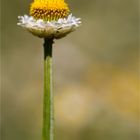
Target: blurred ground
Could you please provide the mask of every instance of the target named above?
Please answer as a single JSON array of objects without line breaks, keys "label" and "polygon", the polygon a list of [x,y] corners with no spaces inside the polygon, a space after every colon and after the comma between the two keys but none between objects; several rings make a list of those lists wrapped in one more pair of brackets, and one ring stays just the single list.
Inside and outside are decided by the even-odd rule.
[{"label": "blurred ground", "polygon": [[[138,71],[139,73],[138,64],[138,43],[139,38],[138,33],[138,0],[81,0],[67,0],[73,13],[77,17],[81,17],[83,24],[77,31],[69,35],[64,39],[55,41],[54,51],[53,72],[54,85],[55,103],[55,108],[56,140],[138,140],[138,122],[139,118],[138,113],[138,90],[139,86]],[[41,139],[42,108],[43,78],[43,57],[42,40],[33,36],[16,25],[18,15],[28,14],[29,5],[31,1],[25,1],[13,0],[15,1],[2,0],[1,12],[2,20],[1,30],[2,34],[1,61],[2,65],[1,69],[2,73],[1,75],[2,83],[1,89],[2,93],[1,95],[2,99],[1,105],[2,109],[1,119],[2,125],[2,140],[37,140]]]}]

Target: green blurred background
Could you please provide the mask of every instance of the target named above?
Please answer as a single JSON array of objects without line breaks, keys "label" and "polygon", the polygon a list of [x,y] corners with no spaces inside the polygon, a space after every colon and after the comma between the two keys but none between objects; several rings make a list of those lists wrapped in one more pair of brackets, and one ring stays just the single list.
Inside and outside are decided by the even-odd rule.
[{"label": "green blurred background", "polygon": [[[69,4],[71,10],[74,16],[82,18],[82,25],[77,31],[72,33],[65,38],[60,40],[56,40],[53,50],[53,57],[54,55],[53,66],[54,92],[55,96],[55,139],[58,140],[138,140],[138,118],[139,120],[138,111],[138,54],[138,0],[66,0]],[[2,135],[2,140],[41,140],[42,116],[43,81],[43,47],[42,49],[43,40],[35,37],[20,27],[17,26],[17,16],[20,15],[28,14],[30,4],[32,0],[2,0],[1,13],[2,18],[1,25],[1,47],[1,58],[2,84],[1,89],[2,93],[1,104],[2,111],[1,115]]]}]

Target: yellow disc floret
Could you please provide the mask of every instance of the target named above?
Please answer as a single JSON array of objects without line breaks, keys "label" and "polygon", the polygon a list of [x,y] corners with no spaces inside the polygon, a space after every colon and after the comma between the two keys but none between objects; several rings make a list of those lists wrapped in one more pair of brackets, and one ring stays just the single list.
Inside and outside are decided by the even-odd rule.
[{"label": "yellow disc floret", "polygon": [[34,17],[36,19],[50,20],[58,20],[60,18],[64,18],[68,15],[69,11],[68,5],[66,4],[64,0],[33,0],[35,1],[31,4],[30,11],[30,15]]}]

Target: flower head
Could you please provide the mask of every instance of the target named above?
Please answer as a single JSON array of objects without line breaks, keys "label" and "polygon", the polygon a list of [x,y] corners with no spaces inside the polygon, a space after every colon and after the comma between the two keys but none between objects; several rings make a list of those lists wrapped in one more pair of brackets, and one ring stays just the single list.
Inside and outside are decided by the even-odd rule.
[{"label": "flower head", "polygon": [[34,17],[36,19],[54,20],[58,20],[57,19],[66,17],[68,15],[69,11],[68,5],[63,1],[65,0],[36,0],[31,4],[30,11],[30,15]]},{"label": "flower head", "polygon": [[25,16],[19,16],[19,21],[18,25],[19,25],[26,29],[30,32],[36,36],[43,38],[57,38],[55,39],[61,38],[65,36],[76,29],[81,24],[81,20],[80,18],[76,18],[70,14],[69,13],[70,11],[67,4],[66,4],[64,0],[34,0],[34,1],[32,4],[31,2],[30,13],[31,16],[23,15]]}]

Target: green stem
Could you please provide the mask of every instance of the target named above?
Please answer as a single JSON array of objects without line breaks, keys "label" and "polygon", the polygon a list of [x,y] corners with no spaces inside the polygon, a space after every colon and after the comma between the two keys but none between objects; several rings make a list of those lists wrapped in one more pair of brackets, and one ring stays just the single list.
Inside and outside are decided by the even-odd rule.
[{"label": "green stem", "polygon": [[52,84],[52,49],[53,39],[44,39],[45,43],[44,41],[44,93],[43,110],[43,123],[42,136],[42,140],[54,140],[54,122],[53,105],[53,101]]}]

